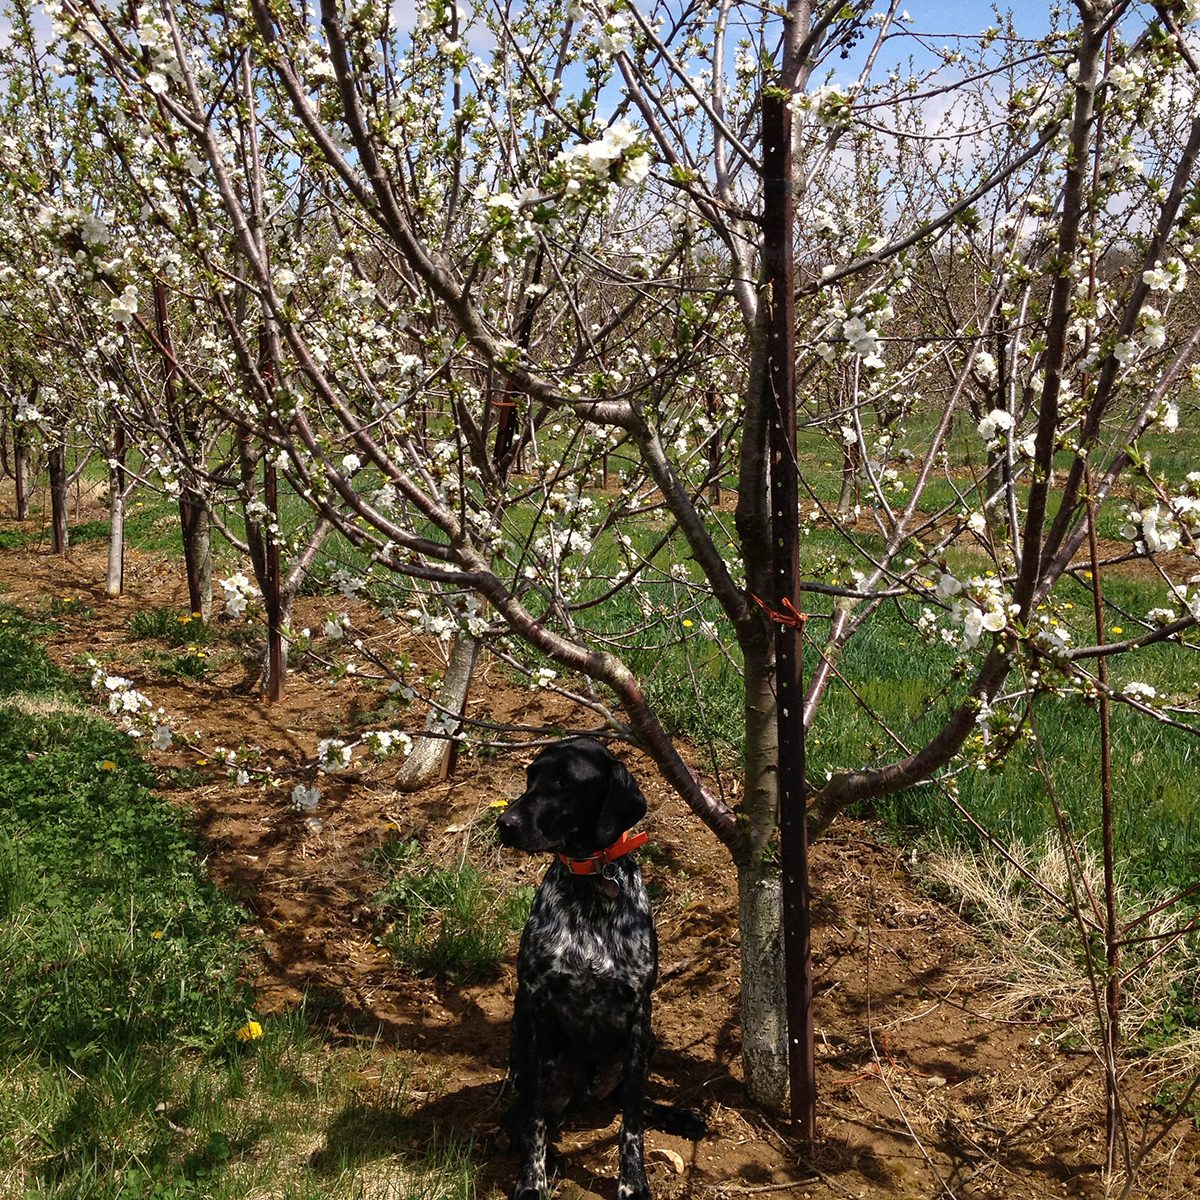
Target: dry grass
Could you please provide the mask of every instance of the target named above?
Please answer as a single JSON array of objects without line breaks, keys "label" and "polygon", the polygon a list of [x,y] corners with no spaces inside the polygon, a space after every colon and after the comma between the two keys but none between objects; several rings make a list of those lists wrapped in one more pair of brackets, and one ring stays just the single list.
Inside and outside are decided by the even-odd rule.
[{"label": "dry grass", "polygon": [[84,715],[86,711],[76,704],[61,698],[50,695],[34,695],[23,693],[15,693],[0,698],[0,709],[11,709],[23,715],[37,718],[55,715]]},{"label": "dry grass", "polygon": [[[1095,906],[1103,906],[1103,869],[1095,854],[1080,845],[1069,858],[1055,833],[1049,833],[1040,842],[1010,846],[1011,861],[992,850],[976,853],[944,845],[927,858],[924,869],[929,882],[948,890],[965,915],[989,936],[995,956],[977,962],[972,970],[989,982],[993,1016],[1042,1016],[1060,1039],[1081,1039],[1089,1046],[1098,1045],[1098,1006],[1104,986],[1104,948]],[[1127,948],[1122,958],[1122,1032],[1125,1045],[1147,1048],[1157,1076],[1178,1078],[1200,1072],[1200,1031],[1179,1027],[1195,997],[1200,968],[1200,936],[1191,933],[1156,955],[1188,915],[1173,905],[1145,919],[1134,931],[1139,938],[1152,938]],[[1116,887],[1118,916],[1126,923],[1167,897],[1135,897],[1118,875]],[[1076,906],[1089,928],[1085,953]]]}]

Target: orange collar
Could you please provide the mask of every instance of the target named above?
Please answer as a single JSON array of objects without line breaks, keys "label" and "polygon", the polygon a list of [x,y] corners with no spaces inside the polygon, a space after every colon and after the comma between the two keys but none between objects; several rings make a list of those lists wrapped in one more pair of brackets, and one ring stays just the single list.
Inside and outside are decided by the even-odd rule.
[{"label": "orange collar", "polygon": [[583,859],[574,859],[560,853],[557,858],[575,875],[590,875],[600,873],[605,866],[644,845],[649,839],[649,834],[645,832],[633,834],[626,830],[614,844],[607,848]]}]

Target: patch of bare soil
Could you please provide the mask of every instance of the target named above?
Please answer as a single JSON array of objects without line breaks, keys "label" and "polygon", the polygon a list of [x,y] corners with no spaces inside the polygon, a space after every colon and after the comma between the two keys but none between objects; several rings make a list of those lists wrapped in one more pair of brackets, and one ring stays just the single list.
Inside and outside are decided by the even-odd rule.
[{"label": "patch of bare soil", "polygon": [[[737,889],[728,856],[635,752],[622,753],[647,792],[652,843],[641,859],[658,907],[662,970],[654,1014],[659,1042],[651,1093],[706,1110],[712,1133],[697,1146],[653,1131],[647,1135],[653,1187],[662,1200],[780,1194],[797,1197],[1089,1197],[1102,1195],[1103,1107],[1099,1076],[1091,1056],[1059,1049],[1040,1023],[988,1018],[989,995],[964,968],[989,952],[961,919],[913,886],[899,851],[880,844],[868,824],[845,821],[813,850],[820,1112],[819,1146],[803,1155],[782,1121],[764,1116],[744,1098],[739,1055]],[[426,852],[450,864],[468,849],[504,887],[537,882],[544,865],[494,848],[490,803],[519,793],[529,753],[463,757],[452,779],[414,795],[395,792],[387,763],[323,784],[318,826],[290,808],[290,781],[307,777],[318,738],[353,734],[385,694],[379,683],[351,678],[331,687],[323,670],[297,670],[283,704],[267,705],[256,696],[257,650],[221,649],[213,671],[195,683],[166,675],[128,631],[133,612],[160,606],[187,607],[181,566],[162,557],[129,552],[125,595],[113,601],[103,595],[104,546],[78,546],[64,562],[39,549],[0,550],[0,601],[45,614],[55,597],[81,598],[83,611],[58,615],[49,650],[65,666],[97,654],[199,736],[200,751],[152,755],[167,780],[185,766],[192,785],[169,793],[193,818],[208,850],[208,870],[250,914],[245,929],[261,1011],[268,1015],[308,999],[309,1011],[334,1044],[372,1045],[378,1057],[403,1056],[431,1134],[455,1128],[477,1140],[493,1196],[509,1191],[516,1165],[498,1125],[514,984],[513,952],[495,982],[456,988],[398,970],[379,945],[380,927],[370,901],[384,880],[372,854],[391,840],[417,838]],[[566,1174],[559,1195],[615,1197],[616,1121],[599,1128],[568,1128],[561,1140]],[[517,689],[493,664],[473,686],[472,716],[499,722],[572,721],[561,700]],[[1181,1197],[1200,1194],[1200,1141],[1181,1123],[1162,1140],[1134,1195]],[[218,746],[258,745],[286,783],[272,789],[237,786],[204,752]],[[436,652],[411,643],[362,605],[352,611],[363,637],[380,647],[436,665]],[[298,624],[317,625],[340,601],[302,600]]]}]

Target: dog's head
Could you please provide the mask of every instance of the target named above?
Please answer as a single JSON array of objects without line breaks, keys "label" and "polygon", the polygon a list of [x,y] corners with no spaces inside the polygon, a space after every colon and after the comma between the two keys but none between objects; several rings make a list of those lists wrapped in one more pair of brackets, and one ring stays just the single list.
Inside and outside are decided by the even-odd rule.
[{"label": "dog's head", "polygon": [[508,805],[497,822],[502,845],[532,853],[559,852],[574,858],[585,858],[610,846],[646,813],[646,801],[629,771],[604,747],[592,738],[580,737],[559,741],[543,749],[528,767],[526,792]]}]

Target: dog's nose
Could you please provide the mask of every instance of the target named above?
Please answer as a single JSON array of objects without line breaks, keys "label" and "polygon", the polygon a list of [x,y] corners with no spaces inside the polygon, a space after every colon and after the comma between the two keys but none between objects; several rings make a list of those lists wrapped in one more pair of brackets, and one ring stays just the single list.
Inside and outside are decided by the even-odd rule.
[{"label": "dog's nose", "polygon": [[511,805],[500,814],[497,823],[501,841],[507,845],[512,845],[511,839],[515,836],[519,827],[518,818]]}]

